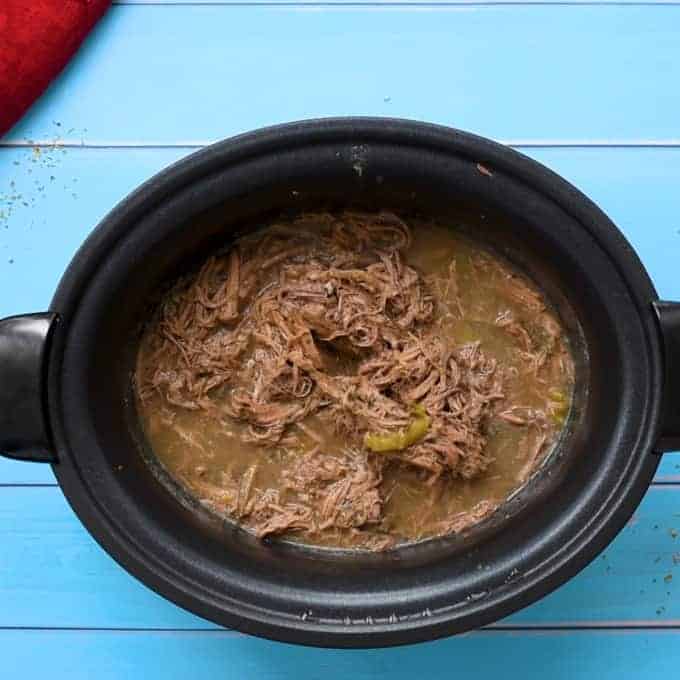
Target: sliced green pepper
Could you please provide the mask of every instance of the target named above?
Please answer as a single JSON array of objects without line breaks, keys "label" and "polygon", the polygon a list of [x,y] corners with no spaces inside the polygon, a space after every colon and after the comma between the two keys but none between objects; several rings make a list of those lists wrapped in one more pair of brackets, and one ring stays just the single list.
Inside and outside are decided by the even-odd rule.
[{"label": "sliced green pepper", "polygon": [[399,450],[403,450],[420,439],[425,436],[429,429],[431,422],[430,418],[422,405],[418,404],[412,409],[416,417],[411,421],[407,429],[394,433],[384,434],[366,433],[364,440],[365,446],[372,451],[380,453]]}]

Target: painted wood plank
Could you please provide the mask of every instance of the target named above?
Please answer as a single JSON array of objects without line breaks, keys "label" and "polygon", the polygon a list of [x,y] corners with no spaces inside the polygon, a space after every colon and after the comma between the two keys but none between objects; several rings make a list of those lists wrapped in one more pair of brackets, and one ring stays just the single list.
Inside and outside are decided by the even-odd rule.
[{"label": "painted wood plank", "polygon": [[[80,524],[57,488],[0,488],[0,596],[0,626],[186,629],[210,629],[216,627],[170,604],[128,575],[100,548]],[[658,486],[652,488],[627,527],[609,548],[580,574],[548,597],[505,620],[503,625],[522,626],[680,626],[680,487]]]},{"label": "painted wood plank", "polygon": [[318,116],[357,114],[409,117],[456,125],[502,140],[680,141],[680,126],[676,113],[680,108],[680,60],[676,57],[680,31],[680,6],[489,6],[227,6],[193,5],[159,8],[152,5],[119,5],[110,10],[72,64],[7,139],[49,139],[59,133],[69,140],[174,143],[184,140],[205,142],[267,124]]},{"label": "painted wood plank", "polygon": [[[154,173],[185,154],[186,150],[96,152],[50,147],[0,150],[0,292],[0,317],[32,311],[41,311],[47,308],[60,277],[68,263],[86,236],[96,224],[121,198]],[[48,464],[17,462],[0,458],[0,484],[54,483],[54,477]]]},{"label": "painted wood plank", "polygon": [[[80,244],[99,219],[133,188],[159,170],[188,153],[188,149],[99,149],[48,147],[0,148],[0,291],[13,291],[0,295],[0,316],[45,309],[62,272]],[[680,280],[676,274],[677,255],[680,250],[680,193],[676,190],[680,177],[680,149],[524,149],[527,153],[562,174],[593,198],[610,215],[636,247],[662,297],[680,300]],[[51,470],[45,465],[18,463],[0,459],[0,484],[53,482]],[[666,481],[680,480],[680,456],[665,456],[660,473]]]},{"label": "painted wood plank", "polygon": [[680,654],[677,649],[677,634],[663,631],[591,632],[481,632],[418,645],[382,650],[343,650],[313,649],[270,642],[228,632],[211,633],[76,631],[5,631],[0,633],[0,652],[7,678],[44,676],[55,679],[86,680],[116,680],[142,677],[146,680],[204,680],[317,680],[321,678],[334,678],[410,680],[422,677],[425,671],[429,680],[448,680],[454,678],[543,680],[548,675],[553,680],[619,680],[623,678],[676,678]]}]

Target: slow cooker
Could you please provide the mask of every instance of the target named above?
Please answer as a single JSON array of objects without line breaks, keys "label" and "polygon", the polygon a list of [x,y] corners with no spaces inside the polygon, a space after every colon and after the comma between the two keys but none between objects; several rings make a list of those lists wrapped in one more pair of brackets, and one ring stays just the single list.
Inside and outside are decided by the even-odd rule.
[{"label": "slow cooker", "polygon": [[[51,464],[61,489],[84,525],[113,558],[153,590],[202,617],[253,634],[294,643],[341,647],[386,646],[427,640],[484,626],[539,599],[576,574],[609,543],[629,519],[650,484],[663,451],[680,447],[680,305],[661,301],[633,249],[603,212],[570,184],[535,161],[497,143],[452,129],[403,120],[351,118],[308,121],[260,130],[204,148],[158,174],[122,201],[95,229],[69,264],[47,312],[9,318],[0,322],[0,448],[6,456]],[[242,529],[200,513],[172,493],[149,461],[131,395],[131,369],[138,337],[155,291],[215,246],[277,214],[354,206],[424,216],[449,224],[459,224],[512,259],[546,291],[577,347],[577,396],[567,432],[541,469],[488,520],[464,533],[374,554],[331,551],[281,542],[259,542]]]}]

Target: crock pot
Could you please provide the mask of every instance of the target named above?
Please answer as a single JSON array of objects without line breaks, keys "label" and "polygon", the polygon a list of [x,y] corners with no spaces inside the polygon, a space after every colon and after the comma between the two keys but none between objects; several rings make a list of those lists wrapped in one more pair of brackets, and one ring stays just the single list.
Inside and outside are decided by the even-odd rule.
[{"label": "crock pot", "polygon": [[[63,276],[48,311],[0,321],[0,449],[9,457],[50,463],[63,492],[90,534],[127,570],[166,598],[207,619],[256,635],[302,644],[344,647],[388,646],[431,639],[487,625],[540,598],[576,574],[612,540],[634,511],[656,472],[660,452],[680,447],[680,305],[659,301],[648,275],[630,245],[600,209],[567,182],[533,160],[489,140],[451,129],[402,120],[351,118],[302,122],[257,131],[207,147],[154,176],[112,210],[80,248]],[[458,224],[505,253],[539,283],[555,305],[579,349],[576,408],[561,443],[528,484],[487,521],[463,534],[374,554],[348,554],[279,542],[261,543],[241,529],[200,512],[171,489],[151,463],[135,414],[130,378],[137,337],[157,289],[215,246],[281,212],[357,206],[420,215]]]}]

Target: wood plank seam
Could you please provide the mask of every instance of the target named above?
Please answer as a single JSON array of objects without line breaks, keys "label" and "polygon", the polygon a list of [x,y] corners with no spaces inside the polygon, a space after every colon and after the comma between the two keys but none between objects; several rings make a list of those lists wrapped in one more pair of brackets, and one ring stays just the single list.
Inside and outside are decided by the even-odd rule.
[{"label": "wood plank seam", "polygon": [[363,2],[355,0],[342,0],[323,2],[316,0],[289,2],[285,0],[278,2],[274,0],[230,1],[226,0],[204,1],[166,1],[160,0],[156,3],[152,0],[116,0],[111,4],[119,6],[131,5],[144,6],[172,7],[231,6],[245,7],[252,6],[294,7],[298,6],[311,7],[338,7],[342,6],[357,7],[417,7],[500,6],[512,6],[516,7],[531,6],[605,6],[610,7],[633,6],[671,6],[680,4],[674,0],[628,0],[575,0],[571,1],[559,0],[552,2],[548,0],[490,0],[486,1],[474,0],[459,0],[426,1],[420,2],[412,0],[388,0],[384,2],[367,0]]},{"label": "wood plank seam", "polygon": [[[169,150],[195,150],[204,148],[221,140],[180,141],[171,143],[119,142],[66,142],[42,139],[38,140],[13,140],[9,138],[0,141],[0,149],[27,148],[113,150],[142,150],[146,149]],[[548,140],[507,140],[499,139],[498,143],[514,148],[541,149],[669,149],[680,148],[680,139],[628,141],[614,140],[610,141],[600,140],[578,140],[570,141]]]}]

